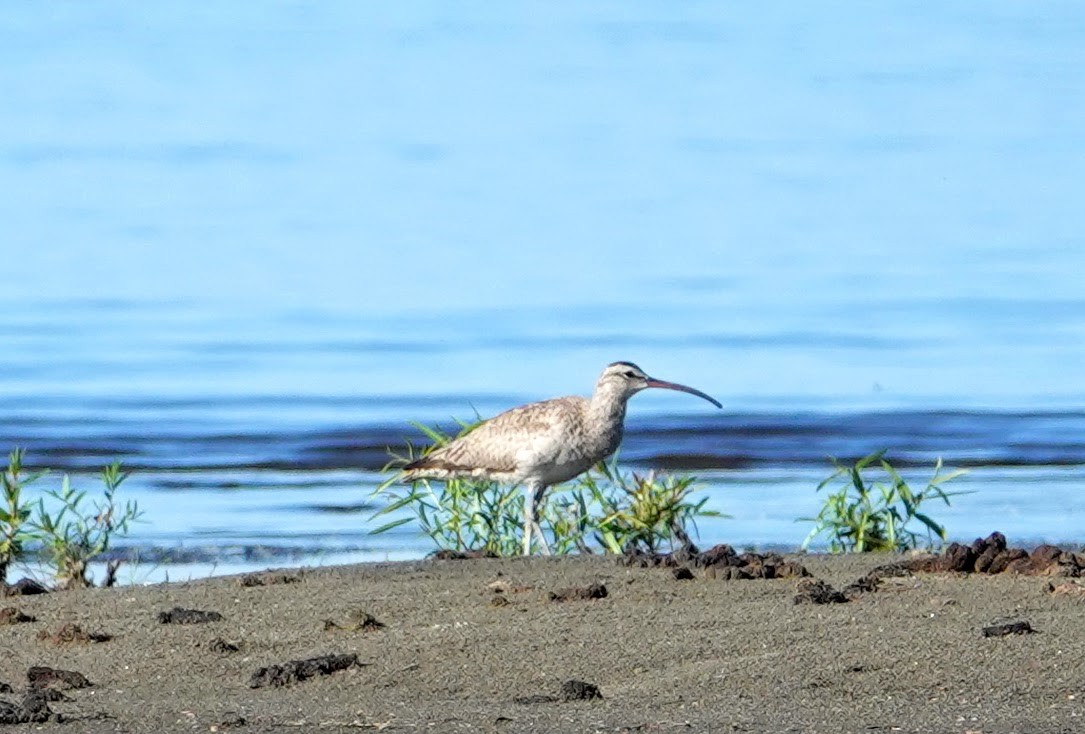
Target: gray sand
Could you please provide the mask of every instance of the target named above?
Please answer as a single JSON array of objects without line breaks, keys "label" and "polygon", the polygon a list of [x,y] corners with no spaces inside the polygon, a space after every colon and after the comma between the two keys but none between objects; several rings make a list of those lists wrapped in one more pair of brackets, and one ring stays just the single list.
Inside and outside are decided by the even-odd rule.
[{"label": "gray sand", "polygon": [[[625,568],[604,557],[559,559],[439,561],[354,566],[303,571],[300,582],[243,588],[235,576],[190,583],[67,592],[0,600],[38,621],[0,627],[0,680],[16,689],[0,699],[19,701],[29,666],[44,665],[82,672],[95,686],[66,692],[74,701],[49,703],[66,721],[0,727],[1,731],[353,731],[366,729],[413,732],[671,732],[785,731],[806,732],[1071,732],[1085,730],[1085,598],[1049,594],[1046,577],[927,574],[886,580],[882,588],[843,605],[795,605],[796,580],[727,581],[703,577],[678,582],[668,569]],[[250,677],[260,667],[322,655],[356,653],[361,666],[281,687],[249,688]],[[884,557],[801,557],[811,573],[840,587],[888,559]],[[603,699],[523,703],[518,698],[559,695],[562,683],[573,678],[598,685]],[[60,644],[37,638],[70,622],[114,637],[110,641]],[[220,612],[223,621],[189,625],[160,624],[157,615],[176,606]],[[607,598],[559,603],[548,600],[549,592],[593,582],[606,584]],[[984,639],[981,627],[1010,620],[1027,620],[1038,633]],[[384,628],[352,630],[351,614],[360,610],[375,616]],[[240,645],[239,652],[217,652],[208,646],[216,637]],[[492,581],[505,584],[503,595],[489,588]]]}]

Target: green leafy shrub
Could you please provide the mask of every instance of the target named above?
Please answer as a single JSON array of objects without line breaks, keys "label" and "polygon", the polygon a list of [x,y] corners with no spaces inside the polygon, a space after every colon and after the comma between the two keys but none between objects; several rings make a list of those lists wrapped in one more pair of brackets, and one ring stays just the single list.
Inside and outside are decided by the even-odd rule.
[{"label": "green leafy shrub", "polygon": [[[950,497],[964,493],[944,491],[943,485],[964,474],[966,470],[956,470],[943,473],[942,459],[937,460],[932,477],[921,491],[914,491],[884,457],[885,450],[866,456],[851,466],[831,459],[836,470],[816,487],[818,492],[843,479],[837,491],[830,493],[817,516],[798,520],[815,522],[814,527],[801,545],[804,550],[817,538],[827,538],[831,552],[900,551],[917,548],[925,537],[925,545],[932,548],[942,544],[946,537],[945,528],[920,508],[925,501],[935,499],[950,505]],[[918,532],[909,527],[913,520],[920,523],[922,530]]]},{"label": "green leafy shrub", "polygon": [[23,471],[22,462],[24,452],[17,447],[11,451],[7,468],[2,475],[3,507],[0,511],[0,585],[6,583],[9,566],[23,554],[26,542],[33,540],[33,535],[28,526],[28,521],[33,510],[33,504],[24,500],[22,490],[43,475],[44,471],[28,474]]},{"label": "green leafy shrub", "polygon": [[[142,515],[136,502],[129,501],[121,505],[116,498],[117,490],[128,475],[121,472],[119,463],[113,463],[103,470],[101,476],[104,486],[102,499],[89,500],[86,491],[78,491],[73,488],[69,477],[65,474],[59,491],[48,491],[45,495],[60,505],[54,515],[47,510],[45,497],[39,500],[31,525],[36,538],[41,541],[46,560],[53,566],[59,588],[65,589],[91,586],[87,567],[90,562],[106,552],[114,539],[127,533],[130,524]],[[112,563],[104,585],[112,585],[117,565]]]},{"label": "green leafy shrub", "polygon": [[615,456],[576,479],[570,492],[579,506],[601,507],[602,513],[583,529],[591,531],[597,543],[609,553],[640,551],[652,553],[692,544],[687,529],[691,525],[696,533],[696,518],[725,516],[717,511],[705,509],[708,497],[692,502],[691,495],[697,487],[697,479],[690,475],[672,476],[650,472],[646,475],[620,472]]},{"label": "green leafy shrub", "polygon": [[[436,429],[419,424],[412,424],[429,440],[429,446],[421,451],[408,441],[404,453],[390,452],[392,458],[382,471],[394,473],[376,489],[376,493],[388,504],[373,515],[371,519],[392,514],[404,509],[410,509],[422,532],[429,536],[439,549],[484,552],[502,556],[515,555],[520,545],[518,530],[522,523],[524,499],[520,490],[479,479],[451,479],[447,481],[419,480],[406,485],[400,483],[399,470],[407,464],[446,444],[454,438]],[[387,522],[373,530],[374,534],[382,533],[412,521],[410,516]],[[461,421],[459,435],[463,435],[478,424]]]}]

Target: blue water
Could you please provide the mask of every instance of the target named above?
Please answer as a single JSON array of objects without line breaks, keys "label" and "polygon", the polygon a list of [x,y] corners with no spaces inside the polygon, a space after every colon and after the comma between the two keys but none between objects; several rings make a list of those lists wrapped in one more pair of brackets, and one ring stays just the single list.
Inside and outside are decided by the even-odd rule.
[{"label": "blue water", "polygon": [[714,506],[733,517],[701,526],[702,541],[795,547],[805,536],[829,455],[848,457],[885,447],[920,480],[936,456],[973,469],[960,487],[974,491],[939,513],[954,538],[999,530],[1018,541],[1081,541],[1085,412],[1085,212],[1085,18],[1077,4],[788,3],[764,7],[717,4],[360,4],[344,1],[315,4],[63,3],[6,6],[0,15],[0,253],[6,266],[0,301],[0,447],[26,446],[31,462],[79,474],[117,457],[136,472],[124,487],[147,511],[128,540],[145,556],[144,579],[278,564],[417,557],[430,549],[417,533],[368,536],[369,499],[387,446],[400,443],[409,422],[487,415],[527,400],[588,391],[602,365],[621,358],[711,393],[726,405],[723,412],[681,394],[650,393],[634,398],[623,456],[635,465],[695,470]]}]

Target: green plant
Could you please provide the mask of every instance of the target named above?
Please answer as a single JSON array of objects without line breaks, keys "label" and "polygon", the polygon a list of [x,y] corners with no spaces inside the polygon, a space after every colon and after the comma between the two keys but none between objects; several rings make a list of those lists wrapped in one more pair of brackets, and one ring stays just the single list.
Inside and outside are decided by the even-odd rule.
[{"label": "green plant", "polygon": [[28,521],[34,506],[22,498],[22,490],[44,474],[44,470],[27,475],[23,471],[22,462],[24,453],[22,449],[16,448],[11,451],[7,469],[2,473],[3,506],[0,510],[0,586],[6,582],[8,568],[24,551],[25,543],[33,538],[33,534],[28,528]]},{"label": "green plant", "polygon": [[[689,499],[697,481],[691,476],[671,477],[627,475],[618,471],[616,458],[601,463],[569,484],[549,492],[539,512],[539,523],[548,535],[552,553],[593,552],[593,546],[614,554],[636,549],[654,551],[667,544],[690,542],[686,529],[698,517],[721,516],[717,512],[704,509],[707,497],[695,503]],[[392,459],[383,470],[395,472],[374,491],[386,504],[372,515],[371,520],[408,510],[412,515],[389,521],[371,531],[375,535],[414,521],[439,549],[488,552],[504,557],[520,553],[524,495],[519,488],[478,479],[417,480],[405,486],[399,483],[401,467],[456,438],[432,428],[416,424],[431,445],[420,452],[408,441],[405,453],[390,452]],[[459,422],[461,437],[479,423]]]},{"label": "green plant", "polygon": [[[671,550],[678,546],[692,545],[686,528],[692,526],[696,532],[696,519],[706,517],[727,517],[718,511],[705,509],[708,498],[704,497],[695,502],[690,499],[698,481],[692,476],[660,475],[654,472],[643,475],[622,473],[615,458],[601,463],[577,479],[573,492],[581,505],[596,505],[602,509],[602,515],[591,523],[595,539],[606,552],[619,553],[634,551],[659,552],[666,543]],[[582,500],[585,492],[590,500]]]},{"label": "green plant", "polygon": [[[520,547],[519,531],[522,521],[524,496],[519,489],[480,479],[452,479],[445,481],[417,480],[405,486],[400,484],[399,470],[405,465],[473,429],[478,423],[459,422],[460,431],[456,437],[420,424],[412,424],[425,435],[431,445],[420,451],[408,441],[405,453],[390,452],[392,459],[382,470],[395,472],[374,491],[388,503],[369,519],[393,514],[404,509],[411,510],[422,531],[432,539],[439,549],[483,552],[503,556],[515,555]],[[410,516],[388,522],[371,531],[375,535],[413,521]]]},{"label": "green plant", "polygon": [[[116,497],[117,490],[128,475],[121,472],[120,463],[113,463],[103,469],[101,477],[105,486],[101,500],[88,500],[86,491],[78,491],[73,488],[69,477],[65,474],[60,490],[47,492],[45,496],[60,504],[56,514],[50,514],[46,506],[46,497],[39,500],[36,515],[32,522],[35,533],[42,543],[44,556],[54,567],[59,588],[78,588],[91,586],[87,566],[92,560],[106,552],[116,536],[126,534],[130,524],[142,515],[136,502],[130,501],[120,505]],[[118,562],[112,561],[108,567],[105,585],[110,585],[115,577]]]},{"label": "green plant", "polygon": [[[965,492],[946,492],[942,485],[964,474],[965,469],[943,473],[942,459],[937,460],[932,477],[921,491],[914,491],[884,457],[885,451],[879,451],[848,465],[832,459],[835,471],[816,487],[819,491],[843,478],[838,490],[828,495],[818,515],[813,518],[800,518],[799,521],[812,521],[816,524],[802,544],[804,550],[818,537],[827,537],[831,552],[901,551],[918,547],[925,532],[927,548],[939,545],[946,539],[945,528],[920,508],[926,500],[939,499],[949,506],[951,497]],[[918,533],[907,526],[916,519],[924,528]],[[875,479],[868,478],[872,473],[881,476]]]}]

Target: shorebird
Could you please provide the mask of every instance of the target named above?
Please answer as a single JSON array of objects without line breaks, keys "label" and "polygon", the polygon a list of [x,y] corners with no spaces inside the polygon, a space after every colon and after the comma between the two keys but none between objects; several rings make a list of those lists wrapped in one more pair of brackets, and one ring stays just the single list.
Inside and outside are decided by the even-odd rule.
[{"label": "shorebird", "polygon": [[537,518],[538,509],[548,488],[576,477],[615,452],[622,440],[627,402],[633,395],[649,387],[682,391],[702,398],[722,409],[721,404],[709,395],[690,387],[650,377],[634,363],[619,361],[606,366],[598,379],[592,397],[568,396],[531,403],[511,409],[481,423],[470,432],[404,467],[402,480],[475,478],[525,487],[523,553],[530,556],[532,532],[536,534],[544,553],[549,554],[549,547]]}]

